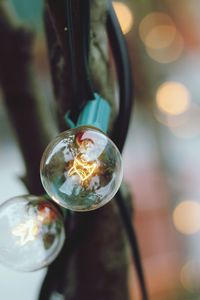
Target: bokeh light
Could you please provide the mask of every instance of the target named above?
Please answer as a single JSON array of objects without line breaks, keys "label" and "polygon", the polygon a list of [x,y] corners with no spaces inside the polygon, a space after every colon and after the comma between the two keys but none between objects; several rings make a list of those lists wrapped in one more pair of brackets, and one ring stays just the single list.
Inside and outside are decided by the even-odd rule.
[{"label": "bokeh light", "polygon": [[200,229],[200,205],[198,202],[194,201],[187,200],[178,204],[174,210],[173,215],[173,222],[176,229],[181,233],[186,234],[188,235],[197,233]]},{"label": "bokeh light", "polygon": [[130,31],[132,27],[134,22],[134,18],[133,14],[127,5],[121,2],[117,1],[113,1],[112,3],[119,22],[121,28],[123,33],[126,34]]},{"label": "bokeh light", "polygon": [[184,47],[184,42],[182,37],[177,31],[176,36],[172,43],[168,47],[164,48],[159,48],[155,49],[148,47],[146,49],[147,54],[154,60],[159,63],[166,64],[171,63],[177,60],[181,55],[183,51]]},{"label": "bokeh light", "polygon": [[191,260],[184,264],[184,265],[181,270],[180,275],[180,280],[183,287],[187,290],[193,292],[197,292],[199,289],[199,279],[200,273],[199,262],[198,262],[194,260]]},{"label": "bokeh light", "polygon": [[146,46],[150,48],[157,49],[168,47],[173,41],[176,35],[176,29],[174,26],[168,25],[158,25],[151,30],[146,37],[145,42]]},{"label": "bokeh light", "polygon": [[193,102],[191,102],[186,111],[178,115],[172,115],[164,113],[161,113],[160,110],[156,109],[154,111],[154,116],[157,121],[162,124],[166,126],[173,135],[178,138],[185,139],[193,139],[199,136],[200,136],[200,106]]},{"label": "bokeh light", "polygon": [[167,14],[158,12],[154,12],[146,16],[141,22],[139,27],[139,31],[140,37],[146,47],[146,51],[149,56],[156,61],[160,63],[169,63],[174,61],[178,59],[182,53],[184,44],[183,39],[176,27],[176,26],[172,20]]},{"label": "bokeh light", "polygon": [[145,44],[146,42],[146,38],[147,38],[149,33],[157,26],[169,26],[173,27],[174,25],[173,21],[171,19],[167,14],[158,12],[153,12],[144,17],[139,26],[139,34],[141,39]]},{"label": "bokeh light", "polygon": [[167,125],[172,133],[177,137],[180,138],[187,139],[194,138],[200,135],[200,108],[197,104],[192,103],[186,112],[177,117],[173,117],[169,116],[167,118]]},{"label": "bokeh light", "polygon": [[171,115],[177,115],[181,114],[187,110],[190,102],[190,94],[186,87],[182,84],[177,82],[166,82],[160,86],[157,91],[156,96],[156,102],[159,109],[161,111],[164,113]]}]

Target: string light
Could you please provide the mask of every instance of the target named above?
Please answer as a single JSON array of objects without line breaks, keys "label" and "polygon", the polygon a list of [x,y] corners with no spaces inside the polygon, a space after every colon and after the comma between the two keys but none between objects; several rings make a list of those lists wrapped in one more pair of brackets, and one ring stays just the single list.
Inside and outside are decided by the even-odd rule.
[{"label": "string light", "polygon": [[80,177],[81,181],[82,182],[83,182],[91,176],[94,172],[97,167],[97,163],[95,162],[90,162],[90,163],[86,161],[80,157],[79,159],[78,156],[74,158],[73,164],[69,171],[68,170],[68,175],[70,176],[77,175]]},{"label": "string light", "polygon": [[122,177],[122,165],[121,156],[118,150],[112,141],[100,131],[91,127],[81,127],[69,130],[62,133],[52,141],[44,152],[41,163],[41,180],[46,191],[52,199],[62,206],[77,211],[85,211],[97,209],[111,200],[117,191],[121,183]]},{"label": "string light", "polygon": [[26,196],[21,196],[13,198],[7,201],[0,206],[0,227],[2,230],[0,237],[0,262],[13,269],[21,271],[32,271],[40,269],[50,264],[56,257],[59,253],[65,240],[65,234],[64,230],[63,219],[58,210],[54,207],[52,203],[40,197],[28,195]]}]

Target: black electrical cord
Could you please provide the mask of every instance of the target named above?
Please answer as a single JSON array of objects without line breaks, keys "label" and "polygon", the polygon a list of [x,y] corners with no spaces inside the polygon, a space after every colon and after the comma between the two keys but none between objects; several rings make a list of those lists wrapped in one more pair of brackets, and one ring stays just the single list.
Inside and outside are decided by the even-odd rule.
[{"label": "black electrical cord", "polygon": [[[119,84],[120,94],[119,114],[115,123],[114,129],[112,136],[120,151],[122,151],[126,139],[131,112],[132,102],[132,80],[130,64],[128,54],[123,35],[120,28],[111,4],[108,12],[107,25],[107,30],[116,66]],[[79,20],[80,25],[79,30],[80,44],[76,52],[77,46],[74,40],[74,36],[73,27],[75,22],[73,19],[75,7],[74,6],[74,1],[68,0],[66,2],[67,32],[70,54],[71,69],[73,70],[74,81],[74,88],[77,92],[78,85],[82,84],[82,92],[85,97],[77,98],[75,110],[79,109],[85,104],[88,99],[90,100],[94,94],[93,88],[90,79],[88,65],[89,33],[89,10],[90,12],[89,0],[83,1],[79,0],[79,9],[81,8],[82,12],[82,16]],[[148,298],[145,283],[137,240],[132,223],[131,216],[125,204],[121,191],[119,191],[116,198],[119,209],[130,243],[135,264],[138,277],[140,283],[143,300],[147,300]],[[51,276],[53,277],[53,272],[59,264],[58,260],[56,265],[55,261],[55,267],[51,266],[46,278],[46,288],[52,291],[46,297],[41,293],[42,297],[41,300],[48,300],[52,292],[56,290],[61,294],[64,294],[64,281],[60,284],[56,283],[54,287],[50,286],[52,281]],[[82,64],[78,66],[79,71],[77,74],[77,60]],[[65,257],[67,262],[67,253],[65,251]],[[80,93],[75,96],[80,97]],[[44,285],[41,291],[44,291]],[[64,257],[64,254],[60,256]],[[65,277],[63,272],[63,278]]]},{"label": "black electrical cord", "polygon": [[88,100],[93,100],[94,98],[94,88],[92,83],[90,74],[89,69],[89,65],[88,60],[89,52],[90,44],[89,46],[90,40],[90,0],[86,0],[84,1],[80,0],[80,8],[82,12],[82,26],[83,30],[82,37],[82,57],[83,65],[82,74],[84,85],[85,95],[85,99]]},{"label": "black electrical cord", "polygon": [[[74,78],[74,92],[76,100],[76,105],[72,104],[71,113],[71,117],[75,123],[77,117],[87,101],[94,99],[94,90],[90,79],[91,77],[89,73],[88,62],[89,45],[90,23],[90,0],[84,0],[86,1],[78,0],[75,1],[71,0],[66,0],[66,11],[67,23],[68,25],[67,30],[69,49],[69,59],[71,63],[71,69],[73,70]],[[76,39],[73,38],[76,36]]]},{"label": "black electrical cord", "polygon": [[77,77],[77,62],[75,50],[75,46],[73,24],[72,15],[73,17],[73,0],[67,0],[65,1],[66,5],[66,17],[67,23],[66,40],[68,44],[69,50],[69,65],[71,66],[72,78],[73,86],[73,90],[75,101],[72,105],[71,109],[72,115],[74,112],[77,118],[77,115],[75,111],[79,110],[79,106],[80,100],[79,85]]},{"label": "black electrical cord", "polygon": [[[65,241],[62,249],[59,255],[56,259],[48,268],[48,270],[44,279],[38,296],[38,300],[50,300],[52,296],[56,293],[62,295],[64,294],[65,286],[65,270],[64,266],[68,263],[68,259],[69,255],[68,256],[69,249],[68,242],[68,238],[66,235],[66,239]],[[67,234],[71,221],[71,215],[69,211],[68,212],[67,216],[65,219],[65,230],[66,234]]]},{"label": "black electrical cord", "polygon": [[117,71],[118,80],[119,84],[120,101],[119,106],[119,113],[113,127],[114,129],[112,136],[113,141],[117,144],[118,148],[121,152],[124,146],[127,135],[129,124],[130,118],[132,113],[133,99],[134,101],[133,92],[133,84],[131,68],[131,63],[129,59],[129,56],[123,35],[114,11],[111,4],[108,11],[107,22],[107,30],[110,43]]},{"label": "black electrical cord", "polygon": [[[66,44],[63,48],[65,49],[66,45],[68,46],[69,60],[69,64],[72,80],[75,101],[72,110],[79,111],[86,101],[86,99],[92,100],[94,97],[94,91],[90,79],[88,65],[89,41],[89,31],[90,25],[89,21],[90,17],[90,9],[89,0],[85,0],[84,3],[80,0],[79,8],[82,12],[81,17],[78,21],[73,19],[76,8],[73,1],[67,0],[65,3],[65,8],[64,10],[66,22]],[[71,231],[70,241],[69,245],[67,237],[61,252],[54,262],[48,267],[48,270],[41,287],[38,298],[40,300],[49,300],[56,295],[64,296],[66,283],[66,267],[72,254],[84,238],[86,238],[89,232],[90,222],[93,216],[90,216],[89,221],[84,216],[79,218],[78,227],[74,229],[68,230],[73,222],[73,218],[74,214],[67,210],[67,216],[65,219],[65,232]],[[76,36],[80,35],[78,39],[80,43],[79,47],[75,45],[73,27],[75,23],[80,25]],[[49,16],[47,10],[46,21],[53,32],[53,36],[48,32],[51,39],[56,38],[53,26],[51,26],[51,19]],[[84,93],[81,97],[85,98],[80,102],[81,96],[80,97],[81,82],[84,87]],[[82,64],[78,66],[79,72],[77,72],[77,64],[78,58]],[[79,51],[74,51],[77,47]]]},{"label": "black electrical cord", "polygon": [[140,256],[140,252],[136,234],[134,227],[131,220],[131,215],[128,210],[125,203],[121,190],[119,190],[116,196],[116,201],[118,205],[123,221],[126,231],[127,235],[128,235],[131,248],[132,252],[133,259],[138,278],[138,279],[140,286],[142,298],[144,300],[148,300],[148,296],[146,286],[143,270],[142,264]]},{"label": "black electrical cord", "polygon": [[[129,57],[127,49],[123,35],[117,19],[113,9],[112,4],[110,4],[107,20],[107,29],[110,42],[113,53],[114,59],[116,66],[118,78],[118,82],[120,82],[120,98],[119,113],[114,127],[113,138],[120,151],[122,151],[124,146],[128,130],[130,118],[132,110],[132,101],[133,97],[132,92],[132,84],[133,84],[131,72]],[[135,265],[138,278],[140,285],[142,297],[143,300],[148,300],[148,296],[145,281],[141,259],[136,235],[130,214],[123,198],[121,191],[117,193],[116,199],[119,209],[129,240]]]}]

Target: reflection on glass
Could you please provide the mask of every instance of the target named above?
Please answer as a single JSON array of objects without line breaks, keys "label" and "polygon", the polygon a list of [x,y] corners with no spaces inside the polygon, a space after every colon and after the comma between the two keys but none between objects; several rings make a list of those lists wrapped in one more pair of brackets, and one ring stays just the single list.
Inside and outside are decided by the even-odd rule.
[{"label": "reflection on glass", "polygon": [[33,241],[37,238],[39,231],[39,225],[37,221],[30,219],[32,220],[29,220],[24,223],[22,223],[18,225],[14,228],[12,230],[12,234],[19,238],[19,245],[23,246],[24,245],[28,243],[29,241]]},{"label": "reflection on glass", "polygon": [[41,163],[41,177],[44,187],[51,198],[61,205],[72,210],[81,211],[93,210],[102,206],[112,199],[120,186],[122,178],[122,165],[121,156],[118,150],[112,141],[100,131],[96,129],[88,127],[79,127],[81,128],[72,129],[62,133],[49,144],[43,156]]},{"label": "reflection on glass", "polygon": [[0,241],[0,262],[14,269],[22,271],[32,271],[40,269],[50,264],[56,257],[59,253],[65,240],[65,236],[63,222],[63,218],[51,202],[39,197],[27,195],[14,198],[7,201],[0,206],[0,226],[1,230]]}]

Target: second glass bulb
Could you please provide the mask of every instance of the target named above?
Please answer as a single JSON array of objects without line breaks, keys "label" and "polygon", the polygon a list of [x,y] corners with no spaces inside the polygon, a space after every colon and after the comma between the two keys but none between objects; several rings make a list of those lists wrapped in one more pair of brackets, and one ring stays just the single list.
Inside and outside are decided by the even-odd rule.
[{"label": "second glass bulb", "polygon": [[21,271],[34,271],[42,268],[48,265],[56,258],[60,251],[65,240],[65,235],[63,218],[55,206],[50,202],[41,197],[30,195],[26,195],[13,198],[0,205],[0,262],[5,265],[13,269]]}]

